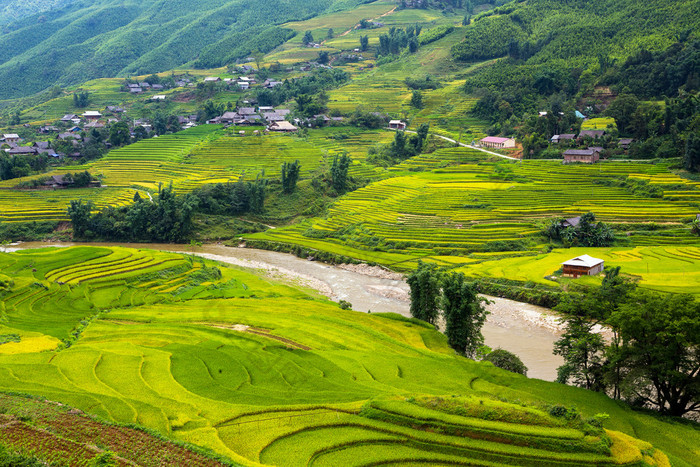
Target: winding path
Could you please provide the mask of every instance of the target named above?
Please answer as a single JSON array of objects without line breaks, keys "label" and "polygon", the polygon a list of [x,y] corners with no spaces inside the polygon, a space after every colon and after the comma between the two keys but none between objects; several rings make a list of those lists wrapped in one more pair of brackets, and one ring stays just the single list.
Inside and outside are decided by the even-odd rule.
[{"label": "winding path", "polygon": [[[453,143],[457,144],[463,147],[471,148],[485,153],[503,158],[509,160],[520,161],[520,159],[513,157],[486,150],[482,148],[467,144],[459,142],[459,143],[455,140],[444,136],[433,133],[428,133],[437,137],[447,141]],[[417,134],[415,131],[407,130],[403,130],[407,133]]]}]

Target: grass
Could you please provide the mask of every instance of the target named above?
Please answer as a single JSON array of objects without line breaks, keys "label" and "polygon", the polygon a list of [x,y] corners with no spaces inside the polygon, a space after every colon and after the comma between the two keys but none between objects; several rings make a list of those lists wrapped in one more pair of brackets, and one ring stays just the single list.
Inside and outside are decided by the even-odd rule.
[{"label": "grass", "polygon": [[[699,443],[697,432],[684,425],[672,425],[643,414],[634,413],[600,395],[552,383],[538,382],[453,355],[435,330],[403,318],[346,311],[331,302],[238,269],[179,254],[114,247],[73,247],[0,254],[0,273],[13,278],[15,286],[3,297],[5,321],[0,331],[25,338],[43,336],[71,343],[52,349],[29,349],[17,354],[0,353],[0,390],[42,395],[115,422],[141,424],[171,438],[207,447],[238,462],[352,464],[358,459],[400,463],[415,458],[431,463],[464,462],[533,465],[554,459],[575,464],[612,463],[640,451],[637,441],[616,437],[612,452],[598,450],[596,437],[586,437],[577,425],[569,425],[545,413],[546,404],[576,405],[586,417],[602,411],[611,414],[605,428],[635,435],[667,454],[679,465],[690,465],[700,460],[690,446]],[[196,279],[203,268],[219,267],[221,279]],[[128,264],[149,264],[148,274],[132,275]],[[51,314],[75,307],[74,313]],[[581,444],[575,453],[567,443]]]}]

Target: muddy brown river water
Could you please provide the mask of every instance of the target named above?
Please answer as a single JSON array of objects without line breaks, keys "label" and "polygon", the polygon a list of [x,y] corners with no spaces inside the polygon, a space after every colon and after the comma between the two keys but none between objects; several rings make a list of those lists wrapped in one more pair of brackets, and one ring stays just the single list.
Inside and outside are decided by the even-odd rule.
[{"label": "muddy brown river water", "polygon": [[[347,300],[357,312],[393,312],[410,317],[408,287],[400,275],[382,269],[365,266],[347,265],[335,266],[299,258],[289,254],[253,249],[229,247],[218,245],[205,245],[194,248],[194,253],[203,257],[242,267],[256,269],[272,277],[313,289],[334,300]],[[486,307],[491,312],[482,331],[487,345],[493,348],[500,347],[517,354],[529,369],[528,376],[551,381],[556,380],[556,368],[561,365],[563,359],[552,354],[553,343],[559,338],[561,331],[556,315],[552,310],[510,300],[494,297],[486,297],[493,302]],[[159,244],[88,243],[53,243],[30,242],[7,246],[6,251],[46,247],[64,247],[78,245],[111,246],[120,245],[130,247],[192,253],[193,249],[185,245]]]}]

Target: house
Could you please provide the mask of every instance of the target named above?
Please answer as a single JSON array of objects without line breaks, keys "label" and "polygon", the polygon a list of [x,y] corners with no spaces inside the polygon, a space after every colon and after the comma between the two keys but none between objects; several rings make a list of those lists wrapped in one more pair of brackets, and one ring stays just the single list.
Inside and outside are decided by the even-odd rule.
[{"label": "house", "polygon": [[6,150],[7,153],[11,155],[33,155],[38,153],[37,149],[33,147],[29,146],[17,146],[17,147],[9,149]]},{"label": "house", "polygon": [[18,134],[3,134],[3,141],[6,143],[16,143],[20,141],[20,138]]},{"label": "house", "polygon": [[238,113],[234,112],[228,111],[219,117],[219,122],[222,123],[227,123],[229,124],[236,123],[242,120],[242,118]]},{"label": "house", "polygon": [[85,125],[85,128],[94,129],[104,128],[105,125],[102,123],[98,121],[93,121]]},{"label": "house", "polygon": [[239,107],[237,111],[239,115],[243,116],[252,115],[256,114],[255,108],[251,107]]},{"label": "house", "polygon": [[135,94],[142,93],[143,91],[144,90],[140,87],[130,87],[129,90],[129,92]]},{"label": "house", "polygon": [[263,86],[266,88],[271,89],[275,87],[283,84],[283,82],[279,81],[274,81],[266,80]]},{"label": "house", "polygon": [[151,100],[155,100],[158,101],[158,100],[162,101],[166,100],[166,95],[162,95],[162,94],[160,95],[155,95],[151,97]]},{"label": "house", "polygon": [[238,87],[243,90],[246,90],[250,88],[250,83],[246,81],[238,81],[237,84]]},{"label": "house", "polygon": [[285,117],[276,112],[267,112],[263,113],[263,118],[269,123],[286,120],[285,119]]},{"label": "house", "polygon": [[136,83],[131,83],[126,85],[128,86],[126,87],[131,88],[135,88],[140,87],[140,85]]},{"label": "house", "polygon": [[291,110],[289,109],[276,109],[275,112],[280,115],[285,116],[285,117],[291,113]]},{"label": "house", "polygon": [[64,133],[60,133],[57,137],[57,139],[64,140],[80,140],[82,139],[80,135],[74,133],[68,132]]},{"label": "house", "polygon": [[389,129],[404,130],[406,127],[406,123],[400,120],[390,120],[389,125]]},{"label": "house", "polygon": [[66,131],[73,133],[78,133],[82,131],[81,127],[75,126],[70,128]]},{"label": "house", "polygon": [[153,84],[151,87],[151,89],[155,91],[156,90],[163,90],[164,88],[165,87],[161,84]]},{"label": "house", "polygon": [[39,128],[39,133],[46,134],[53,132],[58,132],[59,130],[57,127],[53,126],[43,126]]},{"label": "house", "polygon": [[214,82],[220,82],[221,80],[221,78],[217,77],[205,77],[204,81],[205,83]]},{"label": "house", "polygon": [[137,84],[143,89],[147,89],[151,87],[151,84],[147,82],[142,82]]},{"label": "house", "polygon": [[122,113],[126,111],[122,108],[117,106],[107,106],[106,109],[107,112],[118,113]]},{"label": "house", "polygon": [[618,142],[618,146],[624,150],[628,150],[634,141],[632,138],[620,138]]},{"label": "house", "polygon": [[261,106],[257,108],[259,112],[274,112],[274,107],[270,106]]},{"label": "house", "polygon": [[579,134],[579,139],[582,139],[586,137],[591,137],[589,138],[597,139],[601,138],[606,134],[605,130],[582,130]]},{"label": "house", "polygon": [[32,147],[34,147],[37,151],[48,150],[50,145],[51,144],[47,141],[40,141],[33,143]]},{"label": "house", "polygon": [[89,120],[96,120],[102,117],[102,114],[98,111],[88,111],[84,112],[83,117]]},{"label": "house", "polygon": [[577,110],[576,109],[575,114],[576,118],[580,119],[584,119],[584,121],[587,117],[579,111]]},{"label": "house", "polygon": [[293,132],[298,130],[298,128],[289,122],[285,121],[281,121],[277,122],[274,122],[268,126],[268,130],[272,131]]},{"label": "house", "polygon": [[515,148],[515,139],[511,138],[493,137],[485,137],[480,140],[481,146],[489,148],[495,148],[499,149],[510,148]]},{"label": "house", "polygon": [[59,120],[62,122],[67,123],[79,118],[77,115],[73,114],[66,114]]},{"label": "house", "polygon": [[591,164],[599,160],[600,154],[598,148],[590,148],[586,149],[570,149],[566,150],[563,154],[563,161],[565,164],[570,163],[587,163]]},{"label": "house", "polygon": [[62,188],[66,187],[71,184],[70,183],[70,182],[63,180],[63,176],[59,175],[54,175],[50,177],[49,177],[47,181],[43,183],[46,187],[47,186],[55,188]]},{"label": "house", "polygon": [[576,134],[562,134],[558,135],[553,135],[550,141],[555,144],[558,144],[559,142],[566,141],[572,141],[576,138]]},{"label": "house", "polygon": [[580,224],[581,216],[571,218],[567,218],[561,221],[560,226],[564,228],[571,227],[576,227]]},{"label": "house", "polygon": [[595,275],[603,271],[604,267],[604,260],[592,257],[586,254],[585,254],[562,263],[562,271],[564,276],[569,277],[577,278],[583,275]]},{"label": "house", "polygon": [[245,115],[239,123],[241,124],[248,125],[253,125],[262,124],[262,118],[258,115],[254,114],[252,115]]},{"label": "house", "polygon": [[206,121],[206,124],[220,124],[221,122],[221,118],[222,117],[219,116],[215,117]]}]

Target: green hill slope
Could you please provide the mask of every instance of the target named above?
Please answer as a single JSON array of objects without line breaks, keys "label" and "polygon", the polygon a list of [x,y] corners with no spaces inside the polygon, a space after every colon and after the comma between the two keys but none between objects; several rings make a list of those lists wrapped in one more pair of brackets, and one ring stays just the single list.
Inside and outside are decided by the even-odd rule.
[{"label": "green hill slope", "polygon": [[[700,434],[692,425],[669,422],[633,411],[597,393],[527,378],[457,356],[447,347],[446,338],[427,324],[397,316],[356,313],[302,291],[252,274],[185,255],[114,247],[76,247],[0,254],[2,321],[0,333],[9,342],[0,345],[0,390],[35,394],[68,404],[111,421],[140,424],[168,436],[208,447],[243,464],[314,465],[373,465],[391,463],[501,465],[668,465],[665,454],[677,465],[698,465]],[[603,430],[588,418],[603,412],[610,414]],[[560,405],[578,408],[568,412],[550,407]],[[28,439],[19,448],[37,447]],[[0,433],[0,445],[8,441]]]},{"label": "green hill slope", "polygon": [[205,67],[222,65],[232,60],[245,57],[257,49],[267,51],[288,39],[294,32],[275,26],[288,21],[303,19],[340,8],[351,8],[361,2],[354,0],[292,0],[284,2],[245,0],[199,0],[186,2],[177,0],[150,0],[139,2],[126,2],[111,0],[101,0],[87,3],[78,2],[61,9],[50,10],[7,25],[0,37],[0,99],[19,97],[37,92],[55,84],[75,84],[91,78],[160,72],[200,59],[198,64]]}]

